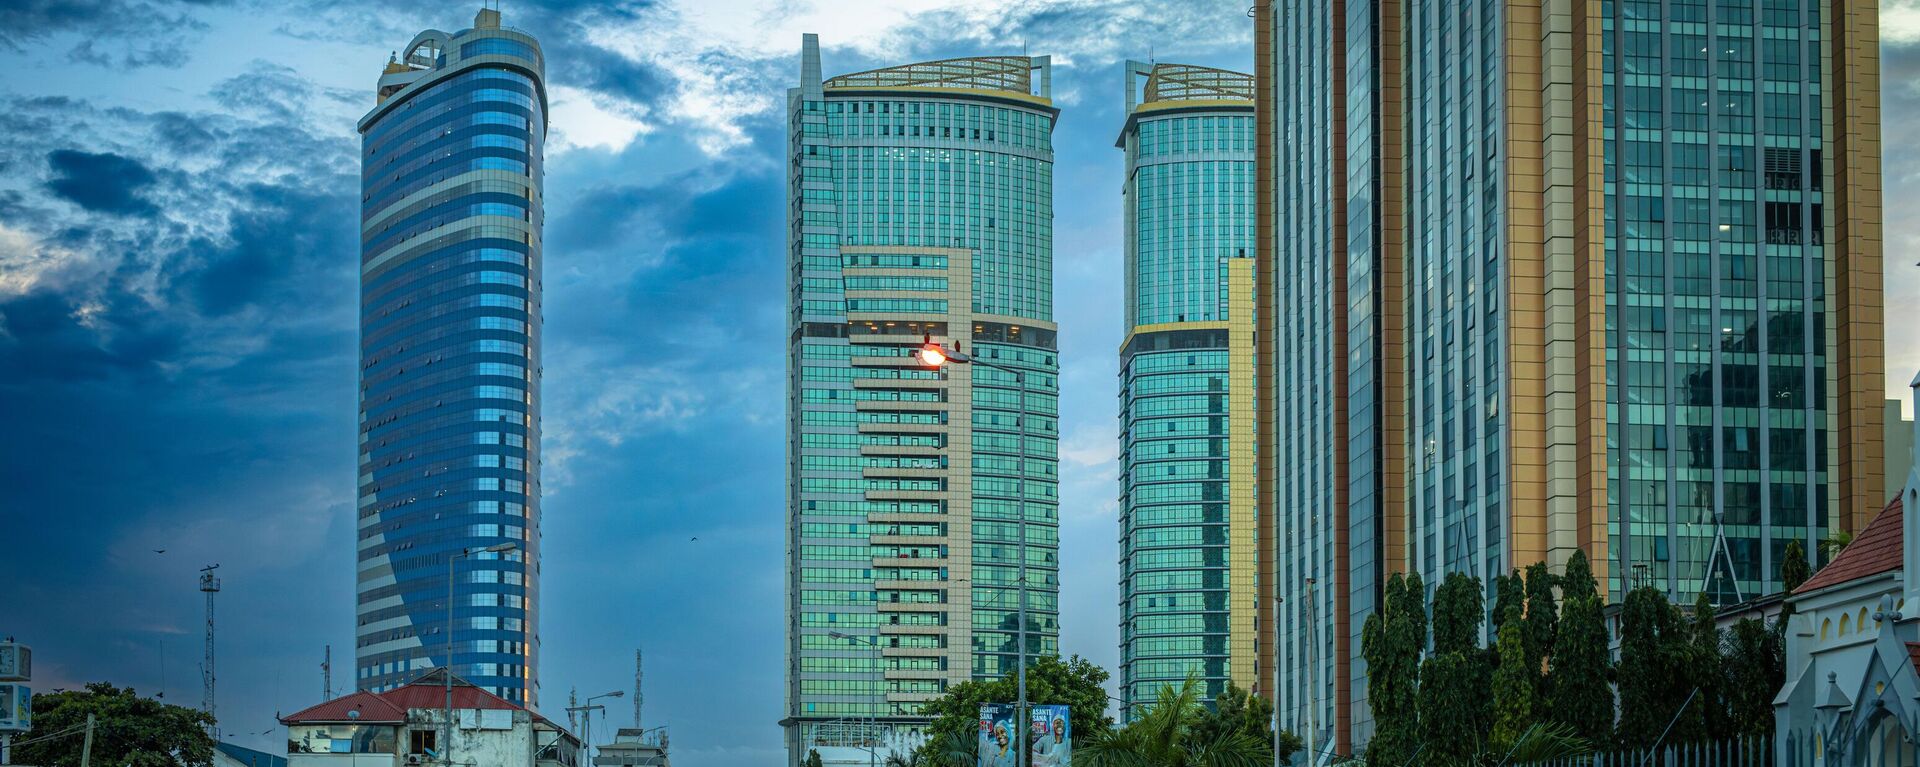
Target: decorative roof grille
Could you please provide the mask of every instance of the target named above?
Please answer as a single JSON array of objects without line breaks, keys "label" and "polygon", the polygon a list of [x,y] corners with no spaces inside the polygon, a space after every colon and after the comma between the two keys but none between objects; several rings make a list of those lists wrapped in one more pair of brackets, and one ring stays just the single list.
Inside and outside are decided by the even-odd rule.
[{"label": "decorative roof grille", "polygon": [[1035,59],[1021,56],[992,56],[940,60],[903,65],[837,76],[824,81],[825,88],[927,87],[1002,91],[1033,96],[1033,71],[1038,65]]},{"label": "decorative roof grille", "polygon": [[1254,78],[1250,75],[1207,67],[1177,64],[1156,64],[1152,69],[1145,87],[1145,101],[1222,100],[1252,100],[1254,96]]}]

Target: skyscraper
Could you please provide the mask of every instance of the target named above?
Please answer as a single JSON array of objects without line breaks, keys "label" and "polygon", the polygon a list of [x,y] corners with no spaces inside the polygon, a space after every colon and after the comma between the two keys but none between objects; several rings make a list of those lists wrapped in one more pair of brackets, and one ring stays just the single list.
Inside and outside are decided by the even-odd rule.
[{"label": "skyscraper", "polygon": [[1127,120],[1117,144],[1125,153],[1125,341],[1121,350],[1121,694],[1128,717],[1138,714],[1135,702],[1153,702],[1161,687],[1196,677],[1211,700],[1231,681],[1244,689],[1255,689],[1254,637],[1256,616],[1253,305],[1254,108],[1251,76],[1203,66],[1125,63]]},{"label": "skyscraper", "polygon": [[[1429,589],[1450,571],[1491,578],[1538,561],[1559,568],[1574,550],[1586,552],[1611,599],[1648,584],[1683,602],[1703,592],[1722,604],[1774,591],[1786,542],[1859,527],[1880,507],[1882,354],[1876,6],[1868,0],[1625,0],[1601,4],[1430,0],[1328,1],[1256,11],[1262,105],[1262,278],[1282,287],[1260,318],[1277,343],[1270,415],[1275,461],[1273,560],[1284,622],[1323,632],[1308,649],[1274,643],[1283,676],[1307,681],[1281,690],[1280,712],[1294,727],[1315,720],[1342,747],[1367,738],[1360,630],[1390,572],[1419,572]],[[1297,462],[1289,446],[1304,437],[1332,445]]]},{"label": "skyscraper", "polygon": [[[789,91],[789,257],[788,718],[783,721],[791,763],[818,749],[826,760],[866,763],[870,746],[903,751],[921,731],[920,706],[958,680],[999,677],[1013,668],[1018,646],[1020,518],[1026,519],[1028,654],[1057,653],[1057,356],[1052,311],[1052,106],[1048,57],[995,56],[916,63],[822,79],[817,38],[804,37],[800,86]],[[970,353],[980,363],[930,370],[909,355],[925,338]]]},{"label": "skyscraper", "polygon": [[[377,106],[358,123],[363,140],[362,294],[356,687],[365,690],[391,689],[432,666],[449,665],[461,677],[524,706],[537,703],[538,621],[542,149],[548,121],[539,43],[525,33],[501,27],[498,11],[481,10],[472,29],[452,34],[430,29],[417,35],[379,78]],[[518,548],[504,552],[477,551],[507,544]],[[447,621],[450,591],[455,593],[451,626]]]}]

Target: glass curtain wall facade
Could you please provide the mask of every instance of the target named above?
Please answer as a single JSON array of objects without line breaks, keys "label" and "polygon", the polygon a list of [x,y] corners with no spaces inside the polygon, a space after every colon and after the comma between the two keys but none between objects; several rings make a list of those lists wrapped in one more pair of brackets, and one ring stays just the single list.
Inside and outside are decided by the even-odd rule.
[{"label": "glass curtain wall facade", "polygon": [[1254,633],[1256,614],[1253,399],[1253,238],[1254,122],[1251,76],[1204,67],[1126,62],[1127,121],[1117,145],[1126,155],[1124,198],[1127,339],[1121,351],[1121,693],[1124,717],[1132,718],[1167,685],[1178,686],[1191,675],[1200,681],[1207,701],[1221,693],[1230,680],[1245,690],[1255,686]]},{"label": "glass curtain wall facade", "polygon": [[[484,10],[471,29],[455,33],[423,31],[387,67],[379,81],[378,104],[358,125],[363,138],[363,180],[356,686],[363,690],[388,690],[437,665],[523,706],[538,703],[539,436],[542,152],[547,123],[543,60],[537,40],[500,26],[498,11]],[[519,548],[503,553],[474,553],[454,561],[452,624],[448,625],[449,564],[460,551],[512,543]]]},{"label": "glass curtain wall facade", "polygon": [[[1491,578],[1541,560],[1556,568],[1583,550],[1614,600],[1636,585],[1654,585],[1683,603],[1703,592],[1723,604],[1774,592],[1786,542],[1860,528],[1881,506],[1881,348],[1877,8],[1870,0],[1615,0],[1571,7],[1518,0],[1404,0],[1255,7],[1261,103],[1261,271],[1263,328],[1274,328],[1274,371],[1261,382],[1271,428],[1260,441],[1280,448],[1261,505],[1276,508],[1271,561],[1278,597],[1348,616],[1347,691],[1319,686],[1312,700],[1346,701],[1349,712],[1311,707],[1351,728],[1357,745],[1369,735],[1356,631],[1375,604],[1382,577],[1416,570],[1430,589],[1450,571]],[[1288,528],[1300,497],[1329,498],[1320,464],[1288,458],[1289,446],[1329,432],[1346,496],[1329,507],[1345,521]],[[1344,249],[1345,274],[1323,287],[1314,239],[1323,232]],[[1349,577],[1333,596],[1297,600],[1310,568]],[[1282,676],[1305,676],[1286,657],[1298,635],[1284,606],[1276,644]],[[1292,682],[1277,691],[1282,717],[1304,707]],[[1321,343],[1346,354],[1345,365],[1310,366]],[[1318,152],[1326,126],[1345,138],[1343,152]],[[1312,529],[1348,537],[1328,551]],[[1288,337],[1331,314],[1329,329]],[[1315,104],[1315,92],[1335,94],[1346,103]],[[1321,176],[1347,187],[1322,193]]]},{"label": "glass curtain wall facade", "polygon": [[[987,57],[924,62],[823,79],[816,37],[803,42],[801,86],[789,91],[789,276],[788,717],[783,723],[792,765],[816,749],[828,763],[866,764],[871,752],[904,754],[925,736],[921,705],[961,680],[997,678],[1014,669],[1019,646],[1020,556],[1025,549],[1028,658],[1058,652],[1057,349],[1052,314],[1052,108],[1048,57]],[[910,355],[926,338],[972,355],[977,362],[929,371]],[[1025,515],[1026,546],[1017,533]]]},{"label": "glass curtain wall facade", "polygon": [[1262,600],[1263,668],[1283,727],[1300,734],[1322,753],[1351,753],[1356,718],[1364,721],[1365,670],[1360,661],[1360,631],[1381,587],[1378,440],[1379,337],[1373,324],[1378,302],[1376,173],[1374,7],[1366,3],[1325,0],[1276,8],[1269,3],[1255,6],[1256,64],[1262,113],[1259,181],[1263,184],[1258,254],[1262,311],[1258,326],[1273,339],[1262,347],[1263,411],[1273,426],[1259,446],[1274,453],[1263,480],[1259,508],[1269,512],[1271,545],[1260,572],[1274,584]]}]

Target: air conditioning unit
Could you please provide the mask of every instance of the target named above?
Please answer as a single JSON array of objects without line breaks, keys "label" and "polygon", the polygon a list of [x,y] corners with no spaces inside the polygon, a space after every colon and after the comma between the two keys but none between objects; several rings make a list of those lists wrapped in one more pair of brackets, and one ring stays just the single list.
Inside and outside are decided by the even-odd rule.
[{"label": "air conditioning unit", "polygon": [[426,763],[423,755],[417,754],[410,754],[406,756],[406,765],[422,765]]}]

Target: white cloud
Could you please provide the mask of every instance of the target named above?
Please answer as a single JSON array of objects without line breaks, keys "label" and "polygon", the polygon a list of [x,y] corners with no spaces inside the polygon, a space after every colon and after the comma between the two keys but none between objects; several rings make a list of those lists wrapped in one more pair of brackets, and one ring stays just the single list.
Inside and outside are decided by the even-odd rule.
[{"label": "white cloud", "polygon": [[1880,12],[1880,29],[1882,42],[1888,44],[1898,44],[1920,42],[1920,0],[1883,0]]},{"label": "white cloud", "polygon": [[76,258],[76,253],[49,247],[30,234],[0,222],[0,297],[23,295],[31,290],[50,271]]},{"label": "white cloud", "polygon": [[557,155],[574,149],[599,148],[619,153],[637,138],[653,131],[655,127],[646,120],[650,110],[645,106],[604,94],[563,85],[555,85],[550,88],[553,136],[548,148],[550,155]]},{"label": "white cloud", "polygon": [[[1080,0],[1047,4],[1032,0],[932,0],[909,4],[886,0],[838,0],[773,4],[760,0],[673,0],[633,23],[592,24],[585,32],[588,43],[659,68],[675,81],[674,92],[657,106],[664,119],[684,120],[696,127],[695,144],[709,155],[719,155],[748,141],[743,125],[749,118],[779,111],[786,87],[796,80],[801,34],[818,32],[831,60],[834,52],[852,53],[857,58],[882,61],[913,60],[929,47],[969,40],[984,53],[1028,52],[1051,55],[1056,66],[1073,66],[1076,59],[1099,63],[1154,46],[1215,48],[1237,35],[1251,37],[1251,24],[1241,18],[1245,4],[1218,1],[1176,9],[1116,0]],[[1070,20],[1030,31],[1029,26],[1042,17],[1085,17],[1087,24]],[[1080,91],[1064,84],[1054,95],[1063,105],[1079,101]],[[844,69],[828,61],[829,75]]]}]

